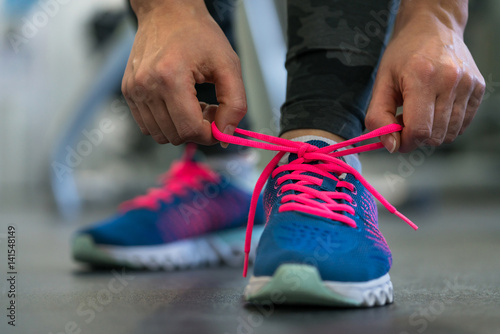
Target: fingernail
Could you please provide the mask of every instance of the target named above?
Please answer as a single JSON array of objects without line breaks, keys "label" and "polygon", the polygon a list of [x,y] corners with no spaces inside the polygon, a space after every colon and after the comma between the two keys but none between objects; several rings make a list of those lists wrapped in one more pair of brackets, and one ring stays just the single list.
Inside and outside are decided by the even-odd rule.
[{"label": "fingernail", "polygon": [[390,153],[394,153],[396,149],[397,143],[396,138],[394,134],[391,134],[392,142],[392,147],[389,151]]},{"label": "fingernail", "polygon": [[[223,133],[229,135],[233,135],[235,130],[235,127],[232,125],[227,125],[224,130]],[[221,147],[225,149],[226,148],[227,148],[229,144],[224,142],[220,142]]]}]

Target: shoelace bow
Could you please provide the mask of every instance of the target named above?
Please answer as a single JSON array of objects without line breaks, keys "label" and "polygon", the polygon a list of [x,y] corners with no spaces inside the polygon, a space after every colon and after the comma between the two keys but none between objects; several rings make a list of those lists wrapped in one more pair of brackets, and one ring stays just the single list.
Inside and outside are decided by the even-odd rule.
[{"label": "shoelace bow", "polygon": [[194,155],[196,151],[196,144],[187,144],[184,155],[180,161],[175,161],[169,171],[160,177],[160,182],[164,185],[159,188],[150,188],[147,194],[136,197],[121,204],[119,209],[123,212],[139,208],[147,208],[153,210],[158,210],[160,206],[160,202],[170,202],[175,195],[182,195],[186,193],[188,189],[200,189],[206,181],[215,182],[219,181],[217,174],[206,168],[201,164],[194,161]]},{"label": "shoelace bow", "polygon": [[[338,158],[349,155],[384,148],[381,142],[367,144],[338,151],[341,149],[363,141],[402,130],[402,126],[398,124],[391,124],[352,139],[339,143],[320,148],[307,143],[292,141],[237,128],[234,132],[263,142],[225,134],[219,131],[213,121],[212,126],[212,134],[218,141],[239,145],[274,151],[278,151],[277,155],[266,166],[257,181],[252,195],[245,239],[245,258],[243,276],[246,277],[248,266],[248,259],[250,251],[253,226],[258,199],[265,184],[270,176],[274,177],[284,171],[292,172],[277,179],[278,186],[287,180],[297,181],[292,184],[285,185],[281,188],[282,192],[294,190],[294,194],[285,195],[281,199],[282,205],[278,212],[289,211],[300,211],[332,219],[356,228],[354,220],[338,212],[344,211],[354,214],[354,209],[346,204],[341,204],[335,201],[342,199],[352,203],[352,198],[347,194],[335,191],[320,191],[309,186],[313,185],[321,186],[322,179],[310,175],[311,173],[318,174],[331,179],[336,183],[335,188],[343,187],[352,191],[356,191],[351,183],[347,182],[342,175],[351,174],[391,213],[397,216],[414,229],[419,229],[413,222],[398,211],[372,186],[364,178],[357,170]],[[286,153],[297,154],[298,158],[287,164],[275,168]],[[338,179],[331,172],[339,175]],[[312,162],[320,162],[317,164],[309,164]],[[320,199],[323,203],[315,200]]]}]

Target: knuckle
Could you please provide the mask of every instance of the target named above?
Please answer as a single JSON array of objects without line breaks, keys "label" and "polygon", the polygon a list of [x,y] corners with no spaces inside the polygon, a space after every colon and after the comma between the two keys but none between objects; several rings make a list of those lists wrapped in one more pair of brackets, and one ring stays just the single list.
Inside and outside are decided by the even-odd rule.
[{"label": "knuckle", "polygon": [[370,130],[374,130],[376,127],[376,121],[377,121],[376,117],[372,116],[372,114],[368,112],[365,118],[365,122],[366,128]]},{"label": "knuckle", "polygon": [[468,111],[473,110],[477,110],[479,107],[482,101],[482,97],[471,96],[467,104],[467,109]]},{"label": "knuckle", "polygon": [[465,86],[469,88],[472,88],[474,84],[475,80],[474,76],[469,73],[464,73],[461,79],[460,83]]},{"label": "knuckle", "polygon": [[135,87],[144,90],[149,91],[153,91],[157,88],[160,81],[155,73],[155,75],[154,75],[149,72],[145,71],[142,71],[137,73],[135,78],[134,81]]},{"label": "knuckle", "polygon": [[465,120],[463,124],[458,133],[458,135],[461,135],[466,131],[470,124],[470,121]]},{"label": "knuckle", "polygon": [[195,138],[200,134],[199,129],[198,129],[192,125],[183,125],[185,126],[180,126],[178,130],[178,134],[181,140],[183,141],[187,141]]},{"label": "knuckle", "polygon": [[454,85],[461,79],[462,75],[462,69],[455,64],[454,63],[450,63],[445,65],[442,70],[442,76],[446,83],[451,84],[449,85]]},{"label": "knuckle", "polygon": [[482,73],[478,71],[472,77],[474,78],[474,82],[479,86],[486,88],[486,82]]},{"label": "knuckle", "polygon": [[430,139],[432,134],[432,132],[430,128],[426,127],[418,127],[416,128],[411,128],[409,132],[411,137],[415,139],[416,140],[422,141],[426,141]]},{"label": "knuckle", "polygon": [[446,136],[456,136],[458,133],[462,125],[463,120],[460,118],[453,118],[449,123],[447,131]]},{"label": "knuckle", "polygon": [[160,144],[164,144],[168,143],[168,141],[163,134],[153,134],[152,137],[156,142]]},{"label": "knuckle", "polygon": [[175,146],[178,146],[184,143],[184,141],[180,138],[176,136],[176,137],[171,139],[170,142],[172,144]]},{"label": "knuckle", "polygon": [[131,102],[131,97],[128,91],[123,89],[122,87],[122,95],[129,106],[130,106]]},{"label": "knuckle", "polygon": [[121,85],[121,89],[122,95],[126,98],[130,97],[129,96],[129,92],[127,86],[126,81],[127,80],[123,79]]},{"label": "knuckle", "polygon": [[243,118],[246,115],[247,111],[247,105],[246,101],[242,100],[237,100],[239,101],[235,101],[232,106],[232,112],[238,116],[239,118]]},{"label": "knuckle", "polygon": [[474,94],[480,99],[484,96],[486,89],[486,85],[484,79],[481,75],[480,81],[479,79],[478,82],[474,90]]},{"label": "knuckle", "polygon": [[484,95],[486,91],[486,86],[484,82],[484,81],[476,84],[469,98],[469,100],[467,104],[467,109],[474,109],[474,110],[478,109],[483,100]]},{"label": "knuckle", "polygon": [[444,140],[444,143],[448,143],[448,144],[453,142],[456,139],[457,135],[455,134],[447,134]]},{"label": "knuckle", "polygon": [[425,141],[426,146],[427,145],[432,146],[437,146],[441,145],[442,141],[438,139],[431,138]]},{"label": "knuckle", "polygon": [[431,79],[435,75],[437,71],[436,67],[432,61],[425,56],[417,54],[412,56],[409,60],[409,70],[415,72],[419,78],[426,80],[427,79]]},{"label": "knuckle", "polygon": [[132,105],[133,97],[130,90],[128,86],[125,82],[122,82],[121,90],[124,98],[128,105],[130,106]]},{"label": "knuckle", "polygon": [[174,85],[175,79],[174,81],[175,75],[170,71],[162,71],[157,73],[159,73],[159,82],[162,87],[170,88]]},{"label": "knuckle", "polygon": [[468,111],[465,115],[462,126],[467,126],[471,123],[474,118],[476,114],[476,110],[472,110],[474,111]]},{"label": "knuckle", "polygon": [[133,105],[132,100],[133,102],[132,96],[128,90],[122,90],[122,94],[125,100],[129,107],[132,107]]},{"label": "knuckle", "polygon": [[425,141],[425,143],[431,146],[438,146],[442,144],[444,140],[444,135],[441,135],[440,133],[435,135],[434,135],[430,137],[430,138]]},{"label": "knuckle", "polygon": [[226,56],[220,59],[220,65],[224,64],[226,68],[233,70],[238,69],[241,67],[241,63],[239,58],[237,54],[233,50],[233,52],[226,54]]},{"label": "knuckle", "polygon": [[175,83],[177,78],[178,78],[181,71],[179,67],[179,63],[176,63],[170,60],[164,61],[157,64],[155,70],[158,75],[158,80],[159,84],[165,87],[172,87]]},{"label": "knuckle", "polygon": [[232,58],[231,57],[233,65],[238,71],[241,69],[241,63],[240,59],[236,54],[235,52]]},{"label": "knuckle", "polygon": [[158,124],[163,124],[161,125],[169,124],[170,118],[168,111],[166,111],[156,107],[157,108],[151,108],[151,113],[152,113],[155,120]]},{"label": "knuckle", "polygon": [[149,76],[147,72],[145,71],[139,71],[135,74],[134,81],[134,86],[146,87],[148,79]]}]

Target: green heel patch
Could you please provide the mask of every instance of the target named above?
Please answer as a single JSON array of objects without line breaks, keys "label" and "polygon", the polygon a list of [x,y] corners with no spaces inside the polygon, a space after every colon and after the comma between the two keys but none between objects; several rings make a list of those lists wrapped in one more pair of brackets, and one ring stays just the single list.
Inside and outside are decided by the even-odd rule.
[{"label": "green heel patch", "polygon": [[267,283],[255,293],[250,293],[246,296],[247,302],[266,303],[272,302],[278,304],[280,300],[282,304],[334,306],[359,306],[361,303],[352,299],[347,298],[327,288],[321,278],[317,268],[308,265],[296,264],[282,264],[276,271],[268,283]]},{"label": "green heel patch", "polygon": [[73,258],[77,261],[88,263],[95,265],[104,266],[123,266],[131,268],[135,268],[135,267],[126,262],[118,261],[107,254],[103,251],[97,248],[91,236],[85,235],[79,235],[73,240],[72,247],[72,252]]}]

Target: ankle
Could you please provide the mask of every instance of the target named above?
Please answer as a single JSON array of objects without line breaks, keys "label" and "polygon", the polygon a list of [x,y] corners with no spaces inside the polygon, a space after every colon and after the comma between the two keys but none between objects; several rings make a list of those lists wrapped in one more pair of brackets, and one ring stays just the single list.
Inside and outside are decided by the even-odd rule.
[{"label": "ankle", "polygon": [[346,139],[337,135],[323,130],[315,129],[294,129],[296,130],[291,130],[284,133],[279,137],[290,140],[299,137],[306,136],[310,136],[310,135],[322,137],[330,139],[338,143],[346,140]]}]

